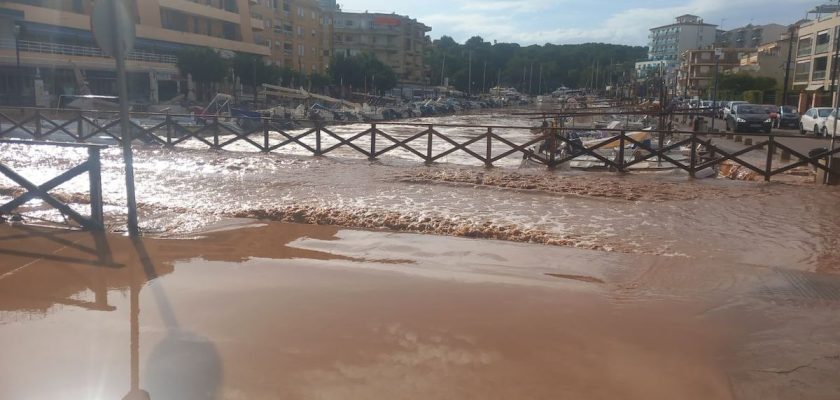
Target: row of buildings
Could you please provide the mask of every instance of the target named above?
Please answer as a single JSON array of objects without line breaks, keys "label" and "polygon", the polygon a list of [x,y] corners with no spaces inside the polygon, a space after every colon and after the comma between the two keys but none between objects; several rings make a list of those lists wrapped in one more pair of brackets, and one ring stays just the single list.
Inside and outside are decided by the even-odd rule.
[{"label": "row of buildings", "polygon": [[797,104],[800,109],[823,105],[834,105],[833,98],[835,87],[832,71],[837,59],[840,30],[840,10],[823,6],[806,13],[806,18],[790,25],[772,24],[747,26],[726,31],[720,30],[716,25],[705,23],[699,16],[687,15],[677,17],[675,23],[650,29],[648,60],[636,63],[636,78],[642,81],[653,74],[664,78],[666,83],[677,95],[710,98],[716,74],[745,74],[775,79],[780,89],[787,85],[786,91],[792,95],[786,100],[774,99],[777,103]]},{"label": "row of buildings", "polygon": [[[414,19],[394,14],[343,12],[334,0],[126,0],[134,12],[137,36],[136,44],[127,61],[132,101],[155,103],[178,94],[185,78],[179,75],[176,55],[185,47],[209,47],[230,58],[237,52],[261,56],[265,61],[307,74],[327,72],[331,58],[337,54],[354,55],[365,52],[373,54],[395,70],[402,83],[424,84],[429,74],[423,56],[431,42],[427,34],[432,29]],[[90,16],[94,0],[0,0],[0,104],[54,106],[59,96],[77,94],[80,76],[86,81],[94,94],[112,94],[116,93],[114,63],[99,50],[90,31]]]}]

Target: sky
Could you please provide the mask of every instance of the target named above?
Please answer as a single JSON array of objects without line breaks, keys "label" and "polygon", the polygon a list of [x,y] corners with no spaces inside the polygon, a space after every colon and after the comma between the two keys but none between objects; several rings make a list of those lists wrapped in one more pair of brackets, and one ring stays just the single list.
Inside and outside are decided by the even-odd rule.
[{"label": "sky", "polygon": [[830,1],[800,0],[420,0],[338,0],[344,11],[394,12],[412,17],[432,27],[431,38],[436,39],[443,35],[451,36],[461,43],[472,36],[479,35],[486,41],[513,42],[524,45],[549,43],[558,44],[571,44],[595,42],[645,46],[650,28],[671,23],[675,17],[684,14],[698,15],[708,23],[720,25],[725,30],[750,24],[778,23],[787,25],[805,17],[806,12]]}]

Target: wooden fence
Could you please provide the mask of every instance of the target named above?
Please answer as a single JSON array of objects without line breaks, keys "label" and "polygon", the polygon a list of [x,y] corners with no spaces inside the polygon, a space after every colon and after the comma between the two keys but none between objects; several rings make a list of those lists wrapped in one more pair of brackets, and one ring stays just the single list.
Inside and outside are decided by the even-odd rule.
[{"label": "wooden fence", "polygon": [[[785,138],[805,139],[797,135],[746,133],[740,135],[757,139],[755,143],[738,150],[728,149],[717,142],[725,133],[649,130],[657,145],[637,140],[625,130],[601,129],[614,135],[587,148],[568,138],[567,133],[575,128],[539,130],[529,126],[493,126],[391,122],[363,123],[364,129],[343,136],[336,133],[333,127],[318,121],[305,121],[312,126],[295,132],[284,128],[283,122],[266,118],[250,120],[251,129],[244,130],[222,117],[207,117],[201,126],[185,126],[178,119],[192,116],[146,113],[137,113],[132,116],[138,118],[154,116],[160,121],[145,127],[132,122],[133,139],[149,144],[172,147],[190,140],[202,143],[211,149],[225,149],[236,143],[244,143],[262,152],[274,152],[288,146],[298,145],[314,156],[326,155],[340,148],[345,148],[372,160],[396,150],[404,150],[426,163],[433,163],[446,156],[459,151],[489,167],[505,157],[526,158],[550,168],[556,168],[584,156],[596,159],[606,167],[625,172],[637,164],[655,158],[659,162],[685,171],[693,176],[700,171],[727,162],[737,163],[761,176],[766,180],[797,167],[809,165],[828,172],[828,168],[821,161],[840,152],[840,148],[822,150],[807,155],[779,141]],[[87,142],[98,136],[106,136],[121,144],[122,139],[117,118],[100,122],[85,115],[84,111],[25,109],[20,118],[12,118],[6,113],[0,112],[0,139],[14,133],[26,135],[36,140],[44,140],[61,131],[77,142]],[[440,130],[449,128],[468,128],[482,132],[460,142]],[[507,130],[536,130],[534,134],[517,143],[501,133]],[[774,165],[774,155],[779,151],[797,159],[785,165]],[[744,154],[762,150],[765,154],[760,163],[743,159]],[[616,156],[612,157],[598,151],[618,141]],[[689,148],[688,160],[677,160],[671,152]],[[627,161],[625,149],[629,146],[644,151]],[[415,130],[406,137],[400,137],[392,131],[397,127]],[[47,113],[63,112],[63,119],[49,118]],[[442,143],[446,148],[435,153],[434,145]],[[542,144],[546,152],[535,152],[534,147]],[[483,143],[481,151],[474,147]],[[272,134],[281,139],[272,141]],[[494,147],[501,143],[502,151]],[[566,147],[569,152],[557,152]]]},{"label": "wooden fence", "polygon": [[[87,159],[82,163],[74,167],[40,185],[35,184],[15,171],[0,159],[0,173],[7,178],[24,189],[25,193],[0,206],[0,214],[10,214],[23,205],[34,199],[40,199],[77,223],[83,228],[91,230],[100,230],[104,229],[100,150],[105,146],[54,142],[45,142],[25,140],[0,140],[0,144],[10,144],[30,146],[53,146],[83,148],[87,150]],[[64,183],[84,173],[88,173],[89,181],[90,215],[86,217],[73,210],[70,206],[55,198],[49,192]]]}]

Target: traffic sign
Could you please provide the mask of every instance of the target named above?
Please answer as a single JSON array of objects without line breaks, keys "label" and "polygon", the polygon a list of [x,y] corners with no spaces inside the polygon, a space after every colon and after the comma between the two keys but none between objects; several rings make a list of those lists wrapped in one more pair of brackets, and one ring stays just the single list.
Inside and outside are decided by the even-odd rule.
[{"label": "traffic sign", "polygon": [[[91,30],[96,41],[105,54],[114,57],[122,57],[133,49],[136,35],[135,28],[135,20],[124,0],[96,0],[93,7],[91,15]],[[117,44],[122,42],[122,48],[123,54],[116,54],[119,50]]]}]

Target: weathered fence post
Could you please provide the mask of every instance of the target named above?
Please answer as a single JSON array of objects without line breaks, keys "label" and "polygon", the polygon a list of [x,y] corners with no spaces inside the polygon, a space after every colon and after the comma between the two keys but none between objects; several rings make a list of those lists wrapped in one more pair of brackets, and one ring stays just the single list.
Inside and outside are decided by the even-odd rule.
[{"label": "weathered fence post", "polygon": [[167,147],[171,147],[172,145],[172,120],[170,115],[168,111],[167,110],[165,119],[166,129],[166,139]]},{"label": "weathered fence post", "polygon": [[689,168],[689,172],[691,179],[696,177],[697,153],[697,149],[698,141],[696,134],[692,133],[690,140],[690,153]]},{"label": "weathered fence post", "polygon": [[768,142],[766,160],[766,167],[764,177],[765,181],[770,181],[772,173],[772,168],[773,156],[775,152],[775,143],[773,135],[768,136]]},{"label": "weathered fence post", "polygon": [[78,110],[76,114],[77,118],[76,125],[77,125],[76,130],[76,141],[80,143],[81,143],[85,140],[83,140],[84,134],[84,128],[82,112],[81,110]]},{"label": "weathered fence post", "polygon": [[88,148],[88,170],[90,190],[90,209],[91,219],[96,228],[99,230],[104,230],[104,220],[102,190],[101,169],[100,148],[92,146]]},{"label": "weathered fence post", "polygon": [[262,123],[263,127],[263,146],[262,151],[266,153],[269,152],[269,131],[270,125],[268,119],[264,118],[261,118]]},{"label": "weathered fence post", "polygon": [[486,146],[485,163],[485,167],[490,168],[493,166],[492,163],[492,127],[488,127],[486,134]]},{"label": "weathered fence post", "polygon": [[618,171],[623,173],[625,170],[625,130],[620,130],[619,143],[618,166]]},{"label": "weathered fence post", "polygon": [[433,125],[430,124],[428,127],[427,148],[426,164],[431,163],[432,163],[433,145]]},{"label": "weathered fence post", "polygon": [[371,124],[370,150],[369,159],[369,160],[373,160],[376,159],[376,124]]},{"label": "weathered fence post", "polygon": [[40,109],[36,109],[35,112],[35,139],[40,139],[42,134],[42,130],[41,117]]},{"label": "weathered fence post", "polygon": [[316,139],[315,155],[317,156],[321,156],[322,154],[322,125],[319,121],[316,125],[315,137]]},{"label": "weathered fence post", "polygon": [[214,116],[213,130],[214,134],[213,139],[214,137],[213,148],[214,149],[219,149],[219,145],[220,125],[217,116]]},{"label": "weathered fence post", "polygon": [[557,132],[556,125],[544,130],[546,138],[545,137],[544,141],[549,152],[548,168],[552,169],[556,168],[557,133]]}]

